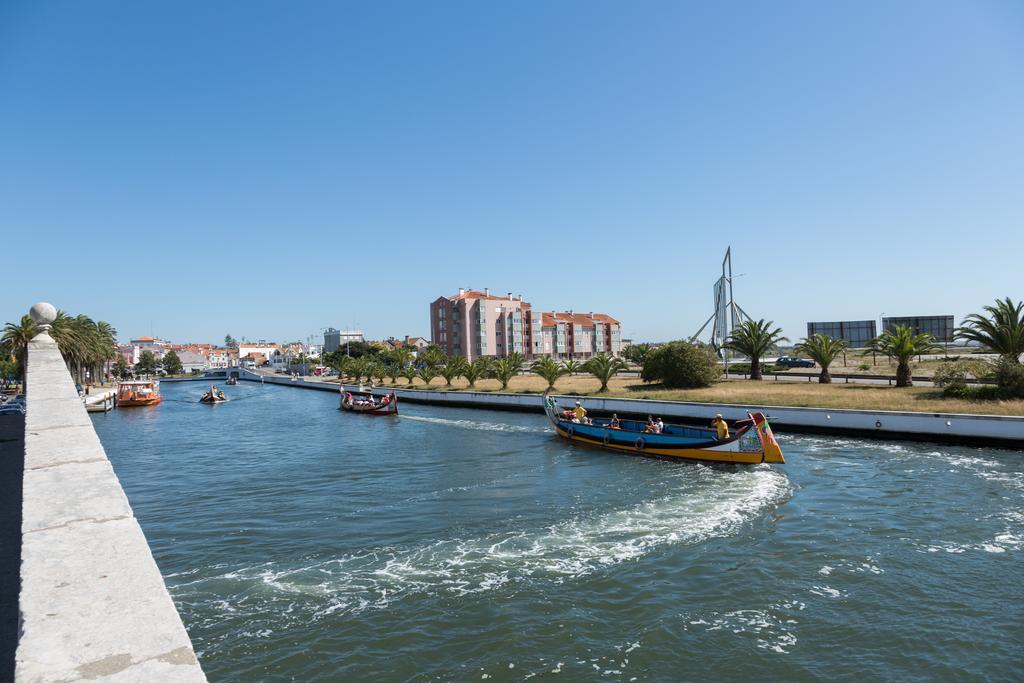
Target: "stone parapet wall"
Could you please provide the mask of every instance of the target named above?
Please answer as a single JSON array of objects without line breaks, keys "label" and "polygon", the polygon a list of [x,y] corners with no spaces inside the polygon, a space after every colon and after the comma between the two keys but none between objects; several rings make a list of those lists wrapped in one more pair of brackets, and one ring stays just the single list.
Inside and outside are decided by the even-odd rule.
[{"label": "stone parapet wall", "polygon": [[20,610],[21,624],[14,673],[18,682],[87,680],[144,681],[206,681],[189,638],[133,512],[99,440],[55,342],[44,331],[28,345]]}]

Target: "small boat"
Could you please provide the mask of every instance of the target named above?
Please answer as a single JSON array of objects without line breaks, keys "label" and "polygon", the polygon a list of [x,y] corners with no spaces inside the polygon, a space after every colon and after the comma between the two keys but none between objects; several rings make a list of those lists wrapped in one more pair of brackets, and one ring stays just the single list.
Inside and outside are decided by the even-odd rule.
[{"label": "small boat", "polygon": [[143,406],[158,405],[162,399],[159,390],[159,382],[150,380],[136,380],[119,382],[116,402],[118,407]]},{"label": "small boat", "polygon": [[384,396],[376,396],[368,392],[354,392],[342,390],[341,409],[348,411],[374,415],[389,415],[398,413],[397,398],[393,392]]},{"label": "small boat", "polygon": [[581,422],[569,417],[568,411],[560,410],[557,401],[546,392],[544,396],[544,409],[559,435],[570,440],[637,455],[708,462],[750,464],[763,463],[785,463],[784,457],[765,416],[759,412],[747,413],[749,419],[738,421],[731,436],[719,441],[715,430],[670,424],[666,424],[660,433],[645,433],[646,422],[634,420],[619,420],[619,429],[611,428],[609,419],[595,419]]},{"label": "small boat", "polygon": [[233,376],[229,377],[226,381],[226,385],[233,386],[238,384],[238,378]]},{"label": "small boat", "polygon": [[205,393],[198,401],[202,403],[213,404],[225,402],[228,400],[224,392],[215,386],[211,386],[210,390]]}]

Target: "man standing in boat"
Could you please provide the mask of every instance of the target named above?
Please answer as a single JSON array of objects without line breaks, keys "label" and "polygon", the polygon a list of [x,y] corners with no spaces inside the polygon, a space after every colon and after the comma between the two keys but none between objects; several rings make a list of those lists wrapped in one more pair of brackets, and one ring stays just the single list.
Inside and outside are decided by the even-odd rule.
[{"label": "man standing in boat", "polygon": [[728,425],[721,413],[715,415],[711,426],[716,427],[718,440],[725,440],[729,438],[729,430]]},{"label": "man standing in boat", "polygon": [[574,415],[575,419],[580,423],[585,423],[587,413],[586,409],[582,406],[580,401],[578,399],[575,404]]}]

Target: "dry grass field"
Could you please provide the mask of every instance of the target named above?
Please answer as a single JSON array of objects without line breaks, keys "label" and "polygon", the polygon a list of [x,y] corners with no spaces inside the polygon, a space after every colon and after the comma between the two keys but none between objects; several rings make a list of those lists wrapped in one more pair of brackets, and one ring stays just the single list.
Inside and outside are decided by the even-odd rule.
[{"label": "dry grass field", "polygon": [[[765,405],[929,412],[963,413],[1024,416],[1024,400],[1002,401],[970,401],[942,398],[939,390],[929,387],[914,387],[902,389],[880,385],[792,383],[766,381],[730,380],[720,382],[708,388],[692,390],[664,390],[655,385],[645,385],[635,378],[616,378],[610,383],[608,393],[601,396],[719,403],[756,406]],[[554,390],[558,393],[580,395],[598,395],[599,383],[591,377],[579,375],[560,378]],[[513,393],[542,393],[547,383],[537,376],[525,375],[512,379],[507,391]],[[477,391],[500,391],[500,382],[491,379],[477,381]],[[449,390],[442,378],[437,378],[429,385],[432,390]],[[467,389],[468,383],[462,378],[453,382],[452,390]],[[407,381],[400,377],[395,387],[408,387]],[[424,383],[416,379],[413,388],[424,388]],[[388,379],[383,386],[393,386]]]}]

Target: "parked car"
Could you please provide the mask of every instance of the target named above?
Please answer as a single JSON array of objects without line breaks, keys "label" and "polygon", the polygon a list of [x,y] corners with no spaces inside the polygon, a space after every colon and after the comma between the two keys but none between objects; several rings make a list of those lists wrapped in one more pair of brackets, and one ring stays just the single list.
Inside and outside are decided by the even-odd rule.
[{"label": "parked car", "polygon": [[777,359],[774,364],[790,368],[799,367],[803,367],[810,368],[815,367],[815,362],[810,359],[788,356],[782,356]]}]

